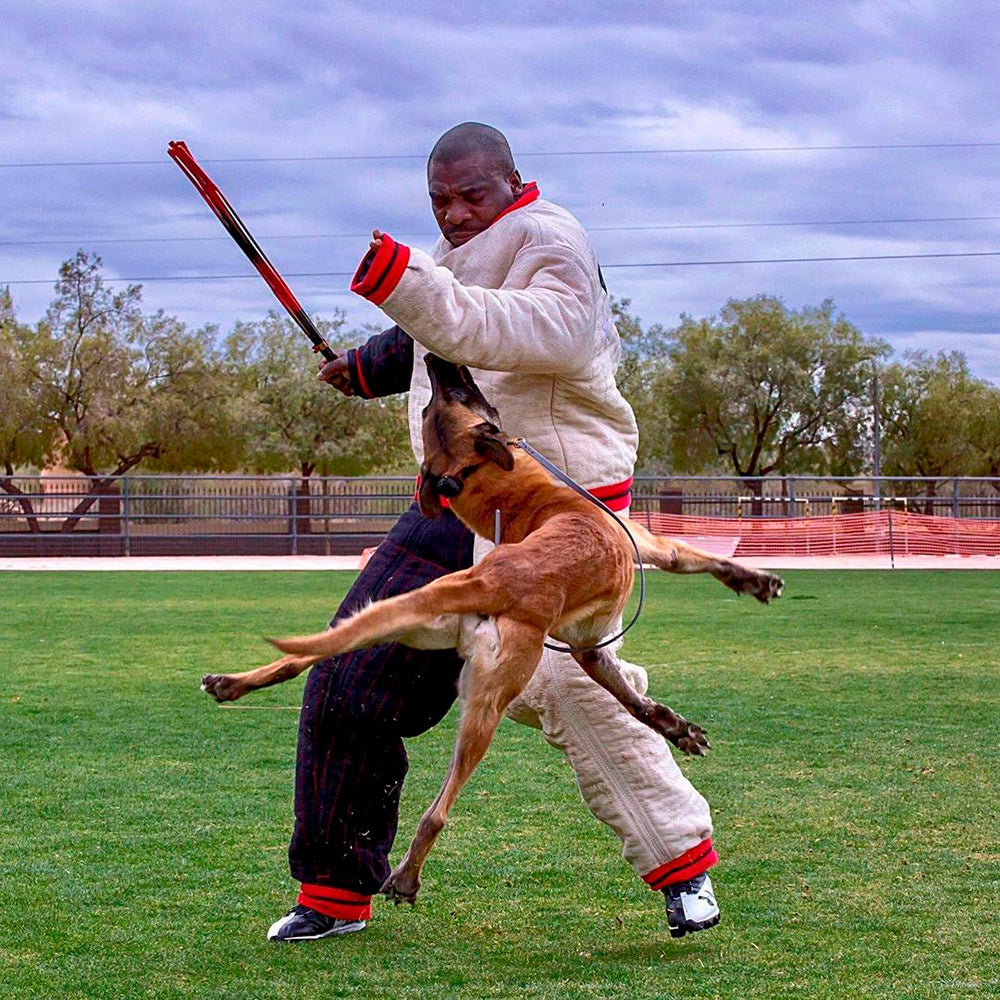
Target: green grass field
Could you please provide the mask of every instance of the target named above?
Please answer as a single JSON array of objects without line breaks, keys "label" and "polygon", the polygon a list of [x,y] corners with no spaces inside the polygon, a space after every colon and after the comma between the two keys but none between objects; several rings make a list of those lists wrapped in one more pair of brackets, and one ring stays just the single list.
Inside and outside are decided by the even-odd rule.
[{"label": "green grass field", "polygon": [[[625,651],[649,667],[652,693],[708,728],[715,751],[683,765],[713,804],[721,863],[713,872],[724,919],[717,929],[676,942],[667,935],[660,896],[645,888],[620,858],[618,842],[582,806],[568,766],[534,731],[506,722],[428,862],[420,902],[412,909],[376,900],[374,919],[363,934],[298,946],[269,945],[263,930],[294,898],[286,864],[300,680],[221,708],[197,690],[202,671],[243,669],[268,657],[259,635],[313,630],[326,619],[352,578],[347,573],[0,573],[0,996],[7,998],[620,997],[624,998],[935,997],[1000,995],[1000,750],[1000,573],[788,572],[785,598],[769,608],[735,598],[711,579],[652,576],[647,611]],[[454,730],[454,712],[439,729],[409,743],[411,762],[397,857],[444,774]]]}]

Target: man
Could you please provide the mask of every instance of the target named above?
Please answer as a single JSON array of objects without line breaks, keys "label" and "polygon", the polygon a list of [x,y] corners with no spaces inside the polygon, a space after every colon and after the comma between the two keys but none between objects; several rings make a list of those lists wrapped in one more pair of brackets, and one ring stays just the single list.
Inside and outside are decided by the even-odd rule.
[{"label": "man", "polygon": [[[424,365],[413,363],[414,345],[469,368],[512,436],[522,436],[614,510],[627,511],[637,438],[634,415],[614,384],[621,348],[594,249],[576,219],[540,197],[537,185],[522,183],[504,136],[489,126],[467,122],[444,133],[428,159],[428,189],[441,236],[431,256],[376,231],[351,287],[383,310],[397,325],[324,366],[319,376],[346,394],[373,397],[409,390],[410,433],[418,461],[421,457],[420,413],[431,393]],[[370,899],[388,876],[400,791],[408,763],[402,738],[419,734],[440,721],[453,702],[462,664],[454,651],[418,651],[393,643],[316,663],[307,679],[299,730],[294,831],[289,853],[291,873],[302,885],[295,907],[270,927],[267,937],[277,941],[308,940],[362,930],[370,916]],[[715,861],[708,804],[680,772],[664,740],[633,718],[566,655],[547,652],[528,687],[507,711],[511,718],[541,728],[547,740],[565,752],[588,808],[623,839],[623,855],[653,889],[665,892],[670,934],[679,936],[715,925],[720,916],[706,871]],[[474,538],[450,512],[430,521],[413,505],[380,545],[337,612],[335,622],[369,601],[402,593],[472,563]],[[645,672],[632,667],[636,686],[645,691]]]}]

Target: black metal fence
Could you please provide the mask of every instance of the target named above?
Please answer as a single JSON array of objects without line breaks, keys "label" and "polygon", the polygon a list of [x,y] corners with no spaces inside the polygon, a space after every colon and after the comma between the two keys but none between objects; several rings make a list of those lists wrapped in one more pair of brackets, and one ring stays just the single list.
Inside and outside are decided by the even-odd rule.
[{"label": "black metal fence", "polygon": [[[171,476],[136,475],[92,480],[85,477],[32,476],[0,477],[0,556],[111,555],[236,555],[355,554],[378,541],[413,499],[414,482],[408,477]],[[864,478],[770,477],[751,481],[727,477],[636,477],[633,490],[635,511],[732,518],[795,517],[856,513],[892,508],[941,516],[1000,520],[1000,479],[952,478]]]}]

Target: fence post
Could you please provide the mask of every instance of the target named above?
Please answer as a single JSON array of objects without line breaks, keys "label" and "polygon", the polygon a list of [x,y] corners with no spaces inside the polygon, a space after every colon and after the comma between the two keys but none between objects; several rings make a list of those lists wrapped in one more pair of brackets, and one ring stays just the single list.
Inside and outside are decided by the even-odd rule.
[{"label": "fence post", "polygon": [[958,477],[953,477],[952,482],[952,515],[956,520],[960,516],[959,493],[959,481]]},{"label": "fence post", "polygon": [[124,476],[122,482],[122,510],[123,532],[123,541],[124,555],[127,557],[131,555],[130,536],[130,476]]},{"label": "fence post", "polygon": [[291,555],[297,555],[298,543],[297,545],[298,527],[298,511],[296,482],[293,478],[289,484],[289,500],[291,520]]},{"label": "fence post", "polygon": [[787,487],[787,491],[788,501],[786,505],[786,516],[795,517],[795,511],[796,498],[795,487],[795,482],[793,478],[786,479]]}]

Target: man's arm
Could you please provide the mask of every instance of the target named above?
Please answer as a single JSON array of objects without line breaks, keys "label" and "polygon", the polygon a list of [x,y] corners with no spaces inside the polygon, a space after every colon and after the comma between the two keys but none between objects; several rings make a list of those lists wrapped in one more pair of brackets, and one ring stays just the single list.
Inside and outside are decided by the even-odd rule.
[{"label": "man's arm", "polygon": [[585,369],[595,349],[595,285],[585,260],[564,246],[530,246],[517,253],[505,285],[498,289],[462,285],[447,268],[438,266],[428,254],[398,244],[385,234],[378,233],[352,284],[352,289],[381,307],[386,314],[404,326],[421,345],[448,361],[488,370],[571,374]]},{"label": "man's arm", "polygon": [[321,367],[318,378],[329,383],[346,395],[367,398],[381,397],[404,392],[409,390],[413,363],[413,339],[396,325],[372,337],[363,345],[338,354],[337,358]]}]

